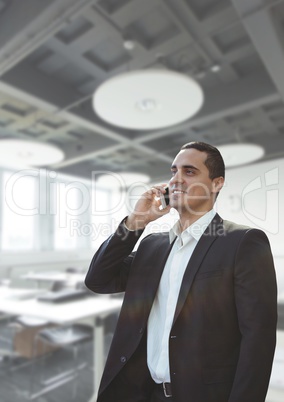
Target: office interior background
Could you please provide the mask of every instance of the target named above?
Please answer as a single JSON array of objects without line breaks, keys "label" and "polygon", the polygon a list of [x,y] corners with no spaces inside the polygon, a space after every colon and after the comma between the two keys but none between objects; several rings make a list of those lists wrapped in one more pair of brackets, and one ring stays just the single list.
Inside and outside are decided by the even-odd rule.
[{"label": "office interior background", "polygon": [[[226,182],[215,207],[222,217],[264,230],[269,237],[275,261],[279,293],[279,318],[276,352],[267,402],[281,402],[284,396],[284,328],[281,314],[284,301],[284,210],[284,0],[0,0],[0,313],[0,383],[3,402],[19,401],[23,398],[44,402],[69,400],[73,396],[79,402],[93,401],[121,302],[121,294],[113,297],[91,295],[84,290],[83,279],[94,252],[129,212],[140,194],[153,183],[165,183],[169,180],[170,164],[182,144],[192,141],[203,141],[219,147],[227,165]],[[178,215],[173,211],[150,226],[147,231],[168,230]],[[56,293],[60,301],[47,299]]]}]

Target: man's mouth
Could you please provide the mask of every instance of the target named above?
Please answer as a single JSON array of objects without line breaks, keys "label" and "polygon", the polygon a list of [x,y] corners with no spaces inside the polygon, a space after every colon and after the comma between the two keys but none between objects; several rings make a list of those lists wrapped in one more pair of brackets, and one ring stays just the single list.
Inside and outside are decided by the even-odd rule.
[{"label": "man's mouth", "polygon": [[172,193],[175,194],[184,194],[187,192],[180,190],[173,190]]}]

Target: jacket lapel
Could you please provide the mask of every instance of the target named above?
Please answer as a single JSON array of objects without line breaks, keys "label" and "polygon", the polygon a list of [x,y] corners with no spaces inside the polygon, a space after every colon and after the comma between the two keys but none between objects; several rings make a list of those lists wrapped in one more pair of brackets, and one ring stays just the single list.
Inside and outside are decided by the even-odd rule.
[{"label": "jacket lapel", "polygon": [[157,238],[157,244],[153,243],[153,246],[156,247],[155,253],[152,257],[152,261],[151,265],[152,269],[151,275],[148,275],[149,281],[145,288],[143,291],[145,296],[145,289],[147,294],[145,306],[145,312],[148,317],[148,315],[152,306],[160,281],[167,259],[171,250],[173,246],[174,242],[170,243],[169,240],[169,236],[168,232],[163,233],[163,237],[161,242],[161,238]]},{"label": "jacket lapel", "polygon": [[182,282],[178,299],[173,322],[174,323],[180,312],[182,308],[192,285],[195,276],[199,269],[201,264],[207,253],[209,249],[218,236],[218,233],[222,233],[222,220],[217,213],[207,228],[202,236],[198,242],[190,259],[187,266]]}]

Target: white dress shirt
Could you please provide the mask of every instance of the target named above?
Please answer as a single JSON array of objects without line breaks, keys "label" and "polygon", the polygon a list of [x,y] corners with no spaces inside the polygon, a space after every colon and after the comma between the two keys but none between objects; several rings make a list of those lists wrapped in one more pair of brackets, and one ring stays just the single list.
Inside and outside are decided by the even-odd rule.
[{"label": "white dress shirt", "polygon": [[176,239],[166,262],[160,282],[150,314],[148,321],[147,350],[147,361],[150,372],[153,379],[156,383],[167,382],[171,382],[169,368],[169,337],[181,285],[185,270],[197,243],[207,227],[215,216],[216,212],[212,209],[181,233],[180,223],[178,221],[169,232],[169,240],[171,244]]}]

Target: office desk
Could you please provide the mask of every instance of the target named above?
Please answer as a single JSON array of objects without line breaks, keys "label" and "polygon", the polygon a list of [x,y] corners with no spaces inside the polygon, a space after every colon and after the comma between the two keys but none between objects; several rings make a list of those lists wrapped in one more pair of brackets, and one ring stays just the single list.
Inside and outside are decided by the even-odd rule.
[{"label": "office desk", "polygon": [[75,273],[52,271],[45,271],[41,272],[30,272],[21,276],[22,279],[28,280],[32,280],[36,281],[39,285],[40,282],[55,282],[68,281],[71,283],[83,283],[85,279],[86,275],[86,273]]},{"label": "office desk", "polygon": [[48,320],[49,322],[60,325],[71,324],[86,319],[92,319],[92,323],[94,330],[94,394],[90,402],[95,401],[104,364],[104,334],[103,323],[99,320],[111,313],[119,310],[123,300],[116,299],[112,299],[106,296],[102,296],[94,297],[92,296],[77,300],[61,303],[51,303],[41,302],[34,299],[18,301],[11,299],[1,299],[0,310],[4,313],[15,315],[28,315]]},{"label": "office desk", "polygon": [[13,288],[4,286],[0,286],[0,300],[10,300],[8,299],[15,300],[21,300],[30,298],[35,296],[41,292],[39,289],[33,289]]}]

